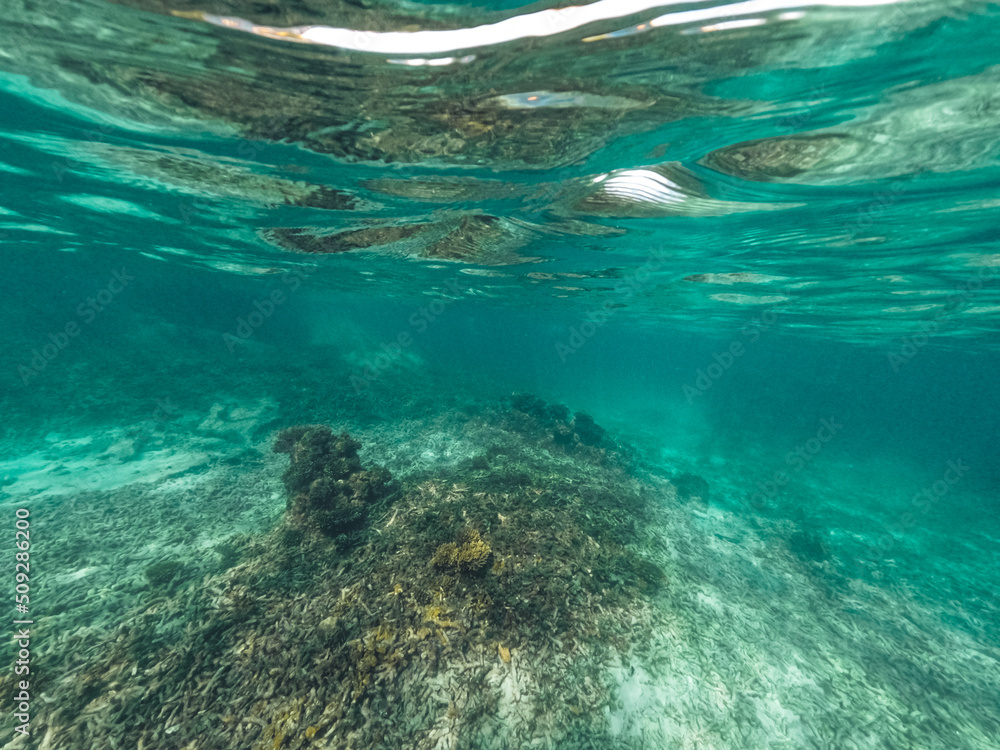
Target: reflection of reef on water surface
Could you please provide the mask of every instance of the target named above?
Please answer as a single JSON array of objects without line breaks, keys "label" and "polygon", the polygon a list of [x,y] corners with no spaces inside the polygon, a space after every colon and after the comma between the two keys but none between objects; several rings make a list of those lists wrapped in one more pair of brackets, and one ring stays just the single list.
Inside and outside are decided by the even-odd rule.
[{"label": "reflection of reef on water surface", "polygon": [[1000,103],[1000,69],[994,67],[977,74],[912,88],[904,85],[886,94],[883,100],[865,110],[851,121],[835,128],[752,140],[725,146],[706,155],[700,162],[713,169],[751,181],[811,184],[852,184],[861,179],[907,178],[927,172],[943,173],[980,168],[996,163],[996,111]]},{"label": "reflection of reef on water surface", "polygon": [[86,150],[79,149],[76,158],[93,160],[98,167],[114,171],[116,178],[121,179],[123,174],[137,181],[171,189],[183,193],[215,198],[231,198],[272,206],[286,205],[331,210],[355,211],[374,208],[373,204],[360,200],[349,192],[305,181],[295,181],[272,175],[254,173],[249,162],[229,162],[198,152],[170,153],[90,143]]},{"label": "reflection of reef on water surface", "polygon": [[[34,87],[56,91],[72,104],[146,127],[162,127],[294,144],[347,161],[468,166],[497,170],[544,169],[582,164],[606,146],[690,118],[754,117],[773,112],[774,102],[743,100],[705,93],[704,83],[738,76],[758,67],[797,69],[807,61],[828,66],[870,55],[872,46],[938,20],[940,8],[930,3],[909,4],[904,20],[893,9],[875,7],[765,25],[729,34],[689,34],[666,28],[621,37],[612,33],[626,18],[609,20],[577,33],[441,53],[445,64],[280,41],[205,24],[205,13],[236,17],[271,27],[322,23],[365,31],[430,31],[493,22],[519,13],[479,11],[472,17],[448,7],[344,2],[256,4],[232,0],[218,2],[131,0],[96,7],[54,0],[47,19],[21,0],[4,9],[8,25],[21,42],[7,50],[4,69],[26,75]],[[930,161],[934,172],[961,168],[989,157],[996,72],[990,69],[979,74],[891,93],[868,113],[830,132],[789,133],[717,149],[705,162],[752,179],[786,179],[817,167],[820,180],[833,175],[856,148],[866,152],[855,160],[865,170],[902,174]],[[591,32],[612,32],[599,42],[580,42]],[[898,147],[884,140],[903,135]]]},{"label": "reflection of reef on water surface", "polygon": [[[391,64],[386,58],[260,39],[170,14],[198,11],[246,16],[274,25],[332,20],[361,29],[432,29],[450,24],[425,9],[401,13],[344,3],[315,6],[219,4],[194,8],[188,3],[129,2],[130,9],[113,6],[104,16],[67,3],[56,4],[50,12],[61,20],[57,26],[46,25],[31,6],[9,7],[8,23],[20,30],[26,44],[13,50],[4,67],[28,75],[35,86],[57,90],[70,101],[138,123],[240,136],[259,141],[291,143],[347,161],[483,166],[493,169],[542,169],[577,163],[617,138],[650,131],[689,116],[736,114],[739,105],[700,94],[697,82],[664,75],[634,81],[600,79],[607,65],[559,44],[540,47],[532,41],[481,52],[467,62],[443,67]],[[94,44],[96,36],[116,39],[113,45]]]},{"label": "reflection of reef on water surface", "polygon": [[526,231],[509,220],[487,214],[468,213],[455,216],[403,224],[387,224],[331,233],[318,228],[305,227],[273,228],[260,231],[260,236],[272,244],[289,251],[310,254],[333,254],[365,249],[396,255],[440,260],[472,262],[483,265],[505,265],[538,261],[539,259],[520,255],[515,251],[528,243],[530,237]]},{"label": "reflection of reef on water surface", "polygon": [[[234,537],[223,552],[234,566],[198,584],[164,590],[85,656],[73,656],[72,644],[47,673],[62,675],[34,720],[38,733],[52,732],[52,747],[132,747],[183,748],[196,739],[199,748],[502,747],[540,737],[597,746],[609,730],[607,710],[615,705],[615,682],[606,669],[633,654],[658,616],[651,599],[667,585],[665,572],[651,558],[649,490],[627,473],[622,451],[590,417],[519,394],[514,409],[471,420],[468,427],[493,436],[481,455],[449,470],[392,483],[383,468],[362,466],[356,441],[317,424],[288,428],[277,434],[273,450],[290,455],[284,479],[289,501],[284,519],[267,535]],[[154,573],[174,580],[175,570]]]},{"label": "reflection of reef on water surface", "polygon": [[[302,73],[313,84],[290,88],[283,79],[298,62],[280,58],[273,61],[276,71],[285,66],[280,76],[270,72],[267,65],[257,70],[253,79],[216,71],[210,78],[188,78],[152,70],[80,60],[62,62],[69,71],[98,83],[124,90],[140,88],[169,109],[234,125],[244,136],[257,140],[299,143],[313,151],[352,161],[387,163],[434,163],[546,168],[574,162],[600,149],[613,135],[646,130],[695,112],[700,107],[673,96],[663,97],[652,116],[648,110],[612,110],[584,107],[523,109],[509,106],[505,99],[473,92],[468,79],[464,86],[450,77],[455,96],[445,97],[436,91],[420,95],[413,88],[435,88],[435,78],[393,65],[355,81],[351,72],[327,60],[319,71],[314,60]],[[516,93],[524,84],[495,84]],[[657,96],[651,91],[639,93],[647,98]],[[566,87],[577,88],[576,82],[567,82]],[[342,86],[331,96],[330,87]]]},{"label": "reflection of reef on water surface", "polygon": [[664,163],[643,167],[617,170],[590,178],[587,185],[579,184],[574,187],[582,197],[575,198],[569,207],[561,210],[583,215],[600,216],[649,218],[668,216],[721,216],[734,213],[790,207],[795,204],[737,202],[714,199],[707,194],[701,181],[689,170],[679,163]]}]

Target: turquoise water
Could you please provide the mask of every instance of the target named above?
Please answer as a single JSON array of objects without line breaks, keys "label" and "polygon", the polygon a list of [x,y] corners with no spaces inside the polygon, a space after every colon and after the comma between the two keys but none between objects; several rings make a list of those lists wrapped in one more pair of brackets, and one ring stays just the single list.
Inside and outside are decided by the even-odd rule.
[{"label": "turquoise water", "polygon": [[0,68],[0,238],[6,256],[0,350],[0,502],[11,538],[11,597],[27,597],[3,649],[1,746],[15,748],[926,748],[1000,748],[998,598],[1000,367],[1000,122],[999,11],[989,2],[931,2],[727,5],[598,2],[547,14],[557,4],[314,3],[6,2]]}]

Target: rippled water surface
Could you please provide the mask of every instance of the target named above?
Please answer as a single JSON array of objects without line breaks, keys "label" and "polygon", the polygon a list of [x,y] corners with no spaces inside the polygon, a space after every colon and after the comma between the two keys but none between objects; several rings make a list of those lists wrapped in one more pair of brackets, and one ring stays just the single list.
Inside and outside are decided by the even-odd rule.
[{"label": "rippled water surface", "polygon": [[[0,730],[4,747],[287,748],[1000,748],[997,570],[1000,404],[996,383],[1000,292],[1000,13],[992,3],[951,0],[751,0],[729,4],[600,0],[586,5],[309,0],[268,4],[229,0],[2,0],[5,35],[0,44],[0,237],[6,261],[2,279],[0,504],[13,525],[18,507],[31,517],[32,709]],[[14,665],[0,677],[4,693],[18,689]]]},{"label": "rippled water surface", "polygon": [[[747,306],[779,306],[789,325],[856,341],[909,332],[936,313],[948,313],[954,337],[991,332],[999,305],[992,288],[951,317],[954,292],[997,266],[994,239],[997,95],[996,14],[987,4],[898,3],[856,7],[674,6],[598,3],[563,18],[550,20],[539,8],[495,11],[448,6],[359,7],[352,4],[198,7],[74,2],[38,10],[8,3],[10,38],[4,64],[6,173],[10,236],[22,246],[60,236],[61,247],[92,247],[96,240],[168,260],[247,275],[312,263],[301,254],[353,254],[320,264],[326,286],[405,294],[455,272],[469,275],[469,292],[520,306],[568,298],[567,306],[623,305],[647,318],[691,328],[745,318]],[[294,30],[323,24],[377,31],[342,32],[327,44],[296,43]],[[652,258],[652,277],[630,298],[615,289]],[[485,44],[464,49],[475,28]],[[135,229],[156,224],[155,240]]]}]

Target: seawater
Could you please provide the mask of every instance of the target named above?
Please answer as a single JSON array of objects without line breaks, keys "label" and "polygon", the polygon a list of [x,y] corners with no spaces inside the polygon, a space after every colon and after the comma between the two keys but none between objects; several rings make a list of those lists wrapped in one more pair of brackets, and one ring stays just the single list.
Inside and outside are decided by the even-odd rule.
[{"label": "seawater", "polygon": [[0,508],[7,528],[11,634],[3,643],[1,744],[11,748],[1000,748],[997,627],[1000,250],[997,240],[999,14],[992,3],[928,1],[813,4],[557,4],[307,3],[7,2],[0,72],[0,234],[6,259],[2,280]]}]

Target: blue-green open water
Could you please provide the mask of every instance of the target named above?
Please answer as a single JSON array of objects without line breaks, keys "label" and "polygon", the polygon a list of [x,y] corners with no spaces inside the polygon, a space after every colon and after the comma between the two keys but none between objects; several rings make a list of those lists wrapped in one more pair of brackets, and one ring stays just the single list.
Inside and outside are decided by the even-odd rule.
[{"label": "blue-green open water", "polygon": [[[323,2],[3,0],[0,48],[0,415],[0,506],[12,621],[2,654],[0,746],[14,748],[851,748],[988,750],[1000,747],[1000,388],[1000,13],[994,3],[937,0],[873,3],[594,3],[546,14],[559,3]],[[304,466],[314,431],[276,455],[280,429],[320,424],[361,441],[360,461],[390,470],[394,483],[351,506],[351,523],[309,520],[307,502],[331,476],[361,494],[354,468],[294,487],[285,467]],[[443,563],[444,546],[468,544],[483,537],[488,563]],[[30,522],[30,545],[17,546],[16,519]],[[29,660],[16,635],[30,627]]]}]

